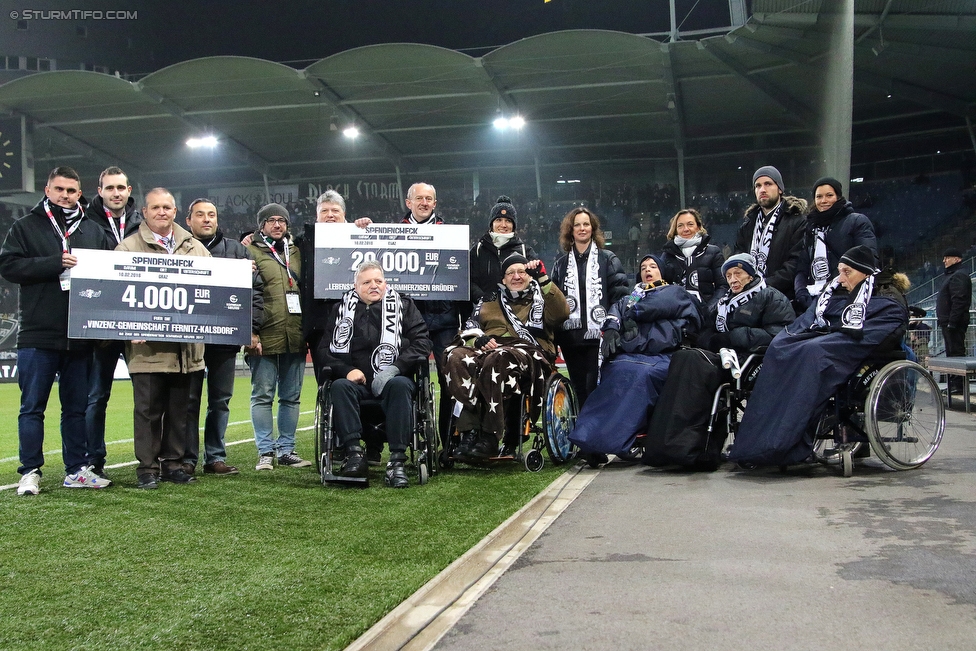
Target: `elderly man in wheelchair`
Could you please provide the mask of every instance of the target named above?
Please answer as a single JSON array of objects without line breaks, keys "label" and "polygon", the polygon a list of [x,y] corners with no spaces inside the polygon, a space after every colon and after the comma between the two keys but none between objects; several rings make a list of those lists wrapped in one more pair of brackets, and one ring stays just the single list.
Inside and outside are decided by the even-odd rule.
[{"label": "elderly man in wheelchair", "polygon": [[326,321],[326,330],[330,335],[322,338],[316,356],[316,366],[323,369],[319,382],[333,380],[329,389],[336,440],[345,448],[345,458],[338,474],[340,478],[366,481],[368,466],[361,443],[363,429],[361,402],[378,400],[386,420],[385,430],[390,451],[385,480],[389,487],[406,488],[409,482],[404,468],[414,429],[414,398],[418,388],[410,376],[422,365],[427,364],[431,346],[425,321],[412,300],[387,286],[382,267],[375,261],[361,263],[355,274],[353,287],[331,309]]},{"label": "elderly man in wheelchair", "polygon": [[[550,376],[555,372],[555,349],[553,333],[570,315],[565,295],[549,279],[541,260],[530,261],[514,253],[502,262],[503,277],[496,293],[483,299],[478,303],[455,344],[445,352],[445,375],[451,396],[462,405],[456,428],[461,434],[459,443],[451,455],[452,459],[468,463],[480,463],[499,456],[499,447],[506,433],[506,410],[518,416],[513,397],[530,397],[528,417],[532,423],[540,416]],[[507,453],[500,457],[516,456],[522,441],[506,440]]]},{"label": "elderly man in wheelchair", "polygon": [[[908,279],[901,274],[882,274],[873,251],[864,245],[849,249],[839,260],[837,275],[805,313],[775,337],[769,347],[728,458],[746,469],[765,465],[784,466],[817,459],[813,453],[818,424],[836,395],[870,358],[886,351],[898,350],[908,322],[908,313],[903,293],[908,287]],[[900,402],[905,406],[899,413],[915,409],[923,375],[917,375],[913,374],[899,383],[889,382],[885,402],[893,404]],[[876,426],[880,416],[877,411],[864,417],[869,427]],[[899,428],[909,423],[900,415]],[[879,419],[897,420],[882,414]]]}]

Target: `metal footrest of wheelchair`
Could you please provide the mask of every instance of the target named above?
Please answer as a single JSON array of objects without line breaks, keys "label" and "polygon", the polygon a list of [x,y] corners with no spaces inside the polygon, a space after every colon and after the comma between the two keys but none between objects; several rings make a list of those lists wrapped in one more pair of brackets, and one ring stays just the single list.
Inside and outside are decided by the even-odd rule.
[{"label": "metal footrest of wheelchair", "polygon": [[322,463],[321,480],[323,485],[328,485],[352,488],[367,488],[369,485],[368,477],[346,477],[335,474],[331,469],[332,465],[331,462],[326,463],[325,454],[320,462]]}]

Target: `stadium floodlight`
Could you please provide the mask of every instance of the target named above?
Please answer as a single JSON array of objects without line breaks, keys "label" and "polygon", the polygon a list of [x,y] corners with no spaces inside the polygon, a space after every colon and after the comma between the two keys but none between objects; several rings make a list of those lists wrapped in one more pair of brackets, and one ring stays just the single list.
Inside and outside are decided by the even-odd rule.
[{"label": "stadium floodlight", "polygon": [[343,130],[343,134],[346,138],[351,139],[356,139],[360,134],[358,128],[354,126],[348,126]]},{"label": "stadium floodlight", "polygon": [[517,131],[522,129],[525,125],[525,119],[518,115],[508,118],[501,116],[494,119],[493,126],[498,130],[503,131],[510,128]]},{"label": "stadium floodlight", "polygon": [[521,116],[517,115],[509,119],[509,126],[514,129],[518,130],[522,129],[525,125],[525,120]]},{"label": "stadium floodlight", "polygon": [[218,145],[218,140],[214,135],[197,138],[189,138],[186,142],[187,147],[195,149],[201,147],[214,148]]},{"label": "stadium floodlight", "polygon": [[493,121],[493,125],[496,129],[501,130],[505,130],[508,126],[508,119],[503,117],[498,117]]}]

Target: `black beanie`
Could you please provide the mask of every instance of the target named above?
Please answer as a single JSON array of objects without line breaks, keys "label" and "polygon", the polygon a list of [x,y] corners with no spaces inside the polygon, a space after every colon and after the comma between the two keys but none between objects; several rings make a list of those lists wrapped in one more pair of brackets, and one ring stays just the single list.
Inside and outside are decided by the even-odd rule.
[{"label": "black beanie", "polygon": [[508,196],[503,195],[498,197],[496,204],[491,208],[489,223],[489,230],[490,232],[493,221],[498,218],[504,218],[511,221],[514,230],[517,224],[516,220],[517,216],[517,212],[511,200]]},{"label": "black beanie", "polygon": [[262,227],[266,220],[272,217],[282,217],[288,222],[290,221],[287,209],[282,205],[275,203],[270,203],[260,209],[257,214],[257,227]]},{"label": "black beanie", "polygon": [[529,262],[525,257],[517,253],[513,253],[504,260],[501,265],[501,269],[503,276],[509,267],[515,264],[521,264],[525,265]]},{"label": "black beanie", "polygon": [[822,177],[815,182],[813,186],[813,194],[816,195],[816,191],[818,187],[825,185],[831,186],[839,199],[843,197],[843,191],[841,182],[831,177]]},{"label": "black beanie", "polygon": [[839,261],[868,275],[873,275],[881,271],[877,266],[875,253],[868,247],[864,245],[860,245],[852,248],[847,251],[841,257]]}]

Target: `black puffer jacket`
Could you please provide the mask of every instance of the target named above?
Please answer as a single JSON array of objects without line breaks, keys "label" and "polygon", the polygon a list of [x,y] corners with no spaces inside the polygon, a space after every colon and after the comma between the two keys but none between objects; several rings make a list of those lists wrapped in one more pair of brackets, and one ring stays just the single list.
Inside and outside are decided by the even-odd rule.
[{"label": "black puffer jacket", "polygon": [[[766,284],[780,291],[792,301],[794,295],[794,280],[802,245],[803,231],[805,225],[806,201],[792,196],[782,196],[783,206],[774,231],[765,270]],[[736,240],[735,253],[750,253],[753,236],[760,208],[758,204],[754,204],[746,210],[744,219],[739,228]]]},{"label": "black puffer jacket", "polygon": [[[83,350],[92,348],[91,340],[67,339],[69,292],[61,289],[59,277],[62,272],[62,241],[54,230],[44,209],[42,200],[25,216],[14,222],[7,234],[0,252],[0,274],[6,281],[20,285],[20,326],[17,342],[17,348],[34,348],[54,350]],[[115,244],[108,240],[107,232],[84,216],[79,226],[69,238],[71,250],[82,249],[111,250]],[[57,205],[51,205],[52,212],[64,231],[63,213]],[[83,210],[88,203],[81,199]]]},{"label": "black puffer jacket", "polygon": [[968,272],[960,262],[945,269],[945,279],[937,297],[936,311],[938,326],[962,329],[968,327],[970,320],[970,312],[972,293],[972,281]]},{"label": "black puffer jacket", "polygon": [[721,269],[725,259],[719,247],[710,243],[710,237],[705,233],[693,253],[690,263],[673,239],[664,245],[662,255],[665,267],[662,271],[663,279],[669,283],[680,285],[693,294],[697,292],[703,305],[710,306],[716,301],[717,290],[728,286]]},{"label": "black puffer jacket", "polygon": [[[827,228],[825,239],[827,254],[828,277],[831,278],[837,274],[837,265],[841,256],[852,247],[863,245],[878,253],[877,240],[872,222],[867,216],[854,212],[852,203],[846,200]],[[814,210],[807,216],[803,234],[803,242],[797,264],[797,271],[794,282],[794,287],[797,305],[804,311],[813,300],[806,288],[812,281],[811,267],[816,245],[816,219],[819,213]]]},{"label": "black puffer jacket", "polygon": [[[239,241],[225,238],[222,232],[218,230],[211,240],[200,240],[208,250],[212,257],[230,259],[244,259],[253,260],[253,257],[246,247]],[[264,321],[263,280],[259,272],[255,271],[252,274],[252,334],[258,334]],[[218,348],[224,350],[239,350],[241,346],[235,346],[208,344],[209,349]]]},{"label": "black puffer jacket", "polygon": [[[789,299],[776,289],[768,286],[760,290],[734,312],[727,325],[727,332],[721,334],[716,330],[717,304],[709,310],[706,329],[699,335],[698,346],[717,352],[720,348],[729,347],[735,349],[742,362],[745,356],[761,347],[768,346],[776,335],[795,319],[795,314]],[[760,278],[754,278],[742,291],[747,291],[759,283]],[[719,299],[730,290],[726,289],[718,294]]]},{"label": "black puffer jacket", "polygon": [[499,249],[493,243],[490,232],[486,232],[470,249],[469,262],[470,288],[471,300],[474,305],[487,295],[491,295],[497,291],[497,286],[502,280],[501,262],[511,254],[518,253],[530,261],[538,258],[533,249],[524,243],[516,234]]},{"label": "black puffer jacket", "polygon": [[[599,344],[599,338],[585,339],[586,327],[586,315],[591,306],[587,306],[586,269],[590,249],[582,255],[577,255],[574,247],[571,251],[557,258],[550,273],[550,280],[565,294],[566,290],[565,284],[568,264],[570,255],[575,255],[580,278],[580,311],[582,323],[577,329],[558,329],[555,334],[555,341],[559,346],[594,345]],[[602,297],[600,304],[606,311],[620,299],[629,294],[631,288],[621,262],[613,252],[606,249],[596,249],[598,257],[598,273],[601,281]],[[602,325],[603,317],[597,320],[597,328]]]}]

